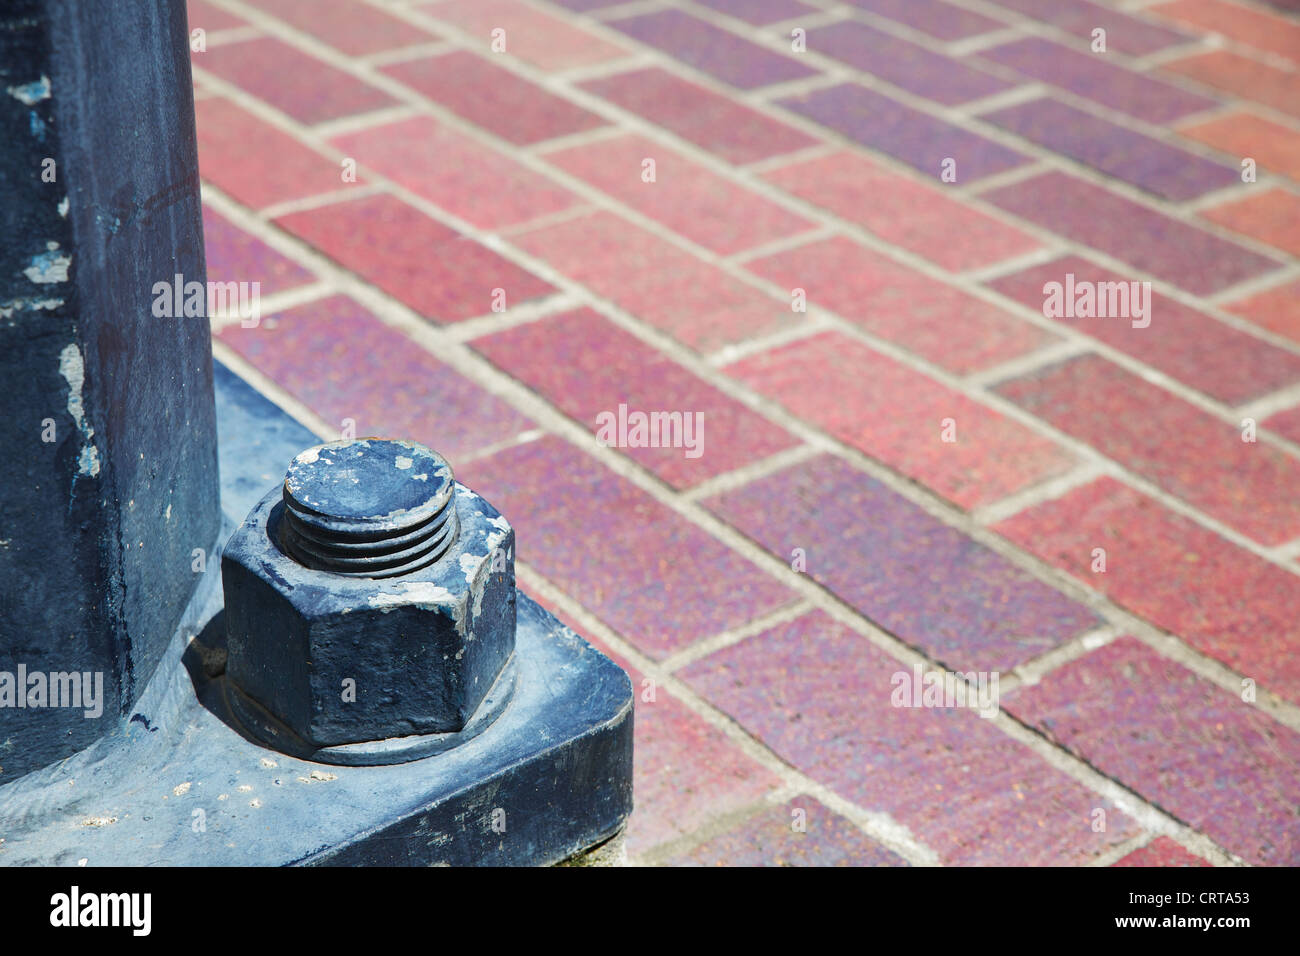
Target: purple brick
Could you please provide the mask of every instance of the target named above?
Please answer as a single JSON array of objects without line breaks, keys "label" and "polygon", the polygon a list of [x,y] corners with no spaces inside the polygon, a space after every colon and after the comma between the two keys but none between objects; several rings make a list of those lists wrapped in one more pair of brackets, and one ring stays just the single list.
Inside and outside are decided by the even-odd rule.
[{"label": "purple brick", "polygon": [[[818,610],[706,656],[677,673],[791,765],[865,809],[888,813],[950,865],[1066,865],[1083,863],[1138,833],[1136,825],[1106,800],[1053,767],[969,708],[893,707],[896,674],[910,670],[865,639]],[[1107,830],[1093,832],[1093,810],[1105,809]]]},{"label": "purple brick", "polygon": [[1148,22],[1115,9],[1085,0],[991,0],[1001,6],[1015,10],[1033,19],[1050,24],[1079,37],[1091,40],[1092,31],[1098,27],[1106,29],[1107,49],[1135,56],[1140,56],[1182,43],[1192,42],[1197,38],[1186,33]]},{"label": "purple brick", "polygon": [[988,17],[939,0],[847,0],[854,6],[908,26],[941,40],[950,41],[966,38],[1006,27],[1007,24]]},{"label": "purple brick", "polygon": [[812,76],[815,71],[794,59],[769,50],[679,10],[666,10],[620,20],[608,21],[608,25],[643,43],[661,50],[684,63],[735,87],[749,89]]},{"label": "purple brick", "polygon": [[1239,181],[1239,170],[1204,158],[1054,100],[1044,98],[985,114],[980,118],[1131,185],[1175,202],[1188,200]]},{"label": "purple brick", "polygon": [[1048,674],[1040,683],[1008,694],[1006,709],[1099,769],[1254,865],[1300,865],[1300,829],[1296,822],[1296,807],[1300,794],[1300,736],[1241,699],[1126,636]]},{"label": "purple brick", "polygon": [[[1182,303],[1153,291],[1149,303],[1151,322],[1146,328],[1133,328],[1131,319],[1056,317],[1056,321],[1067,324],[1228,405],[1239,404],[1300,381],[1300,356],[1236,329]],[[1045,284],[1053,282],[1065,285],[1072,274],[1077,282],[1099,283],[1125,281],[1125,277],[1081,257],[1068,256],[989,281],[993,289],[1037,311],[1043,309]]]},{"label": "purple brick", "polygon": [[970,182],[1011,169],[1026,162],[1025,156],[979,135],[959,128],[859,85],[848,83],[781,100],[779,104],[833,130],[861,145],[885,153],[939,180],[945,158],[955,158],[959,182]]},{"label": "purple brick", "polygon": [[749,817],[735,827],[668,861],[672,866],[720,866],[743,867],[768,866],[832,866],[847,867],[908,866],[907,861],[870,839],[850,821],[826,807],[807,794],[797,796],[783,806],[771,807]]},{"label": "purple brick", "polygon": [[469,463],[460,477],[508,516],[518,531],[519,556],[652,657],[659,659],[693,642],[788,604],[793,596],[785,587],[671,510],[562,440],[549,436]]},{"label": "purple brick", "polygon": [[1277,268],[1279,263],[1099,187],[1059,172],[1049,172],[1031,179],[982,194],[981,198],[1038,225],[1112,255],[1146,273],[1202,295],[1211,294]]},{"label": "purple brick", "polygon": [[282,255],[260,240],[238,228],[209,207],[203,206],[204,248],[208,280],[216,282],[240,281],[260,283],[260,295],[267,295],[306,284],[314,280],[314,275],[302,266]]},{"label": "purple brick", "polygon": [[976,68],[856,21],[846,20],[811,30],[807,37],[809,49],[829,56],[912,93],[951,106],[999,93],[1018,85]]},{"label": "purple brick", "polygon": [[804,549],[807,574],[881,627],[946,666],[959,670],[1008,670],[1100,624],[1094,613],[1020,570],[994,552],[932,516],[841,459],[821,455],[706,502],[706,506],[781,558],[789,561],[795,548]]},{"label": "purple brick", "polygon": [[807,14],[821,12],[797,0],[696,0],[699,4],[756,25],[762,25],[786,20]]},{"label": "purple brick", "polygon": [[625,2],[625,0],[551,0],[555,4],[576,12],[584,12],[612,6]]},{"label": "purple brick", "polygon": [[1182,117],[1217,106],[1217,101],[1187,91],[1107,61],[1105,55],[1079,51],[1068,46],[1037,37],[1031,37],[980,52],[976,58],[990,61],[1014,69],[1031,78],[1059,87],[1132,116],[1158,124],[1169,123]]},{"label": "purple brick", "polygon": [[301,306],[263,320],[259,327],[227,326],[218,336],[264,373],[340,430],[345,419],[353,419],[357,435],[389,435],[421,441],[447,456],[455,467],[458,456],[507,440],[533,426],[531,422],[508,405],[443,364],[398,331],[378,320],[352,299],[338,295]]}]

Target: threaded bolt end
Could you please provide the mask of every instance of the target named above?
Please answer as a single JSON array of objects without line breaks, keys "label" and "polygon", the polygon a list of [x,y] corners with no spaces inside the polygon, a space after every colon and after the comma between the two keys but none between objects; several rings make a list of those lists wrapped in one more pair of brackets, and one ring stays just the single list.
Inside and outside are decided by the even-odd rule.
[{"label": "threaded bolt end", "polygon": [[311,448],[297,455],[287,471],[283,488],[283,509],[276,533],[277,544],[284,553],[308,568],[350,576],[380,578],[406,574],[434,563],[454,545],[459,529],[452,468],[437,452],[415,442],[370,438],[333,442]]}]

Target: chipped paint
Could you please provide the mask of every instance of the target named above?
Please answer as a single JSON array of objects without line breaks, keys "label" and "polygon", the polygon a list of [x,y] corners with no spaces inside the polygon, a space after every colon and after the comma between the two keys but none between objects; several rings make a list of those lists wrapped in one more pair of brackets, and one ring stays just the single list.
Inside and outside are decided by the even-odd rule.
[{"label": "chipped paint", "polygon": [[43,74],[38,80],[15,86],[7,86],[7,92],[10,96],[28,106],[32,106],[51,97],[51,80]]},{"label": "chipped paint", "polygon": [[15,312],[28,311],[53,310],[63,305],[65,300],[58,298],[43,298],[39,299],[17,298],[4,303],[0,304],[0,319],[9,319]]},{"label": "chipped paint", "polygon": [[387,590],[370,596],[367,602],[369,606],[381,609],[413,605],[424,607],[442,607],[455,604],[458,597],[446,588],[431,582],[417,581],[386,585]]},{"label": "chipped paint", "polygon": [[400,470],[409,470],[414,464],[413,459],[405,456],[397,456],[395,459],[395,467]]},{"label": "chipped paint", "polygon": [[82,391],[84,384],[84,363],[78,346],[74,343],[65,347],[60,355],[60,372],[68,383],[69,389],[67,409],[77,428],[87,441],[78,457],[78,474],[93,477],[99,474],[100,466],[98,450],[91,440],[95,432],[85,419]]},{"label": "chipped paint", "polygon": [[317,770],[313,770],[308,777],[300,776],[296,779],[300,782],[308,784],[318,782],[325,782],[332,781],[337,779],[337,775],[332,773]]},{"label": "chipped paint", "polygon": [[50,284],[68,282],[68,268],[72,261],[72,256],[59,252],[59,242],[47,241],[47,251],[32,257],[30,266],[23,271],[30,281],[37,284]]},{"label": "chipped paint", "polygon": [[190,790],[193,782],[187,781],[180,784],[173,788],[172,792],[174,796],[181,796],[187,794]]}]

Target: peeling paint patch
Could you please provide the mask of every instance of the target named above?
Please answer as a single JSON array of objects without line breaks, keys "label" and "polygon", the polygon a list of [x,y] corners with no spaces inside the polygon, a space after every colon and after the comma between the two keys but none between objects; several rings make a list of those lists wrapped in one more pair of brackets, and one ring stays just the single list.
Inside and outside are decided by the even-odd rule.
[{"label": "peeling paint patch", "polygon": [[337,775],[332,773],[324,772],[317,770],[313,770],[308,777],[301,776],[296,779],[301,783],[327,782],[337,779]]},{"label": "peeling paint patch", "polygon": [[0,304],[0,319],[9,319],[15,312],[28,311],[53,310],[63,305],[65,300],[59,298],[50,298],[36,299],[18,298]]},{"label": "peeling paint patch", "polygon": [[189,792],[192,786],[192,782],[188,781],[175,787],[172,792],[174,796],[182,796]]},{"label": "peeling paint patch", "polygon": [[47,76],[43,75],[37,80],[29,83],[7,87],[7,93],[12,97],[29,106],[51,97],[51,82]]},{"label": "peeling paint patch", "polygon": [[71,255],[58,253],[59,243],[50,240],[47,244],[47,251],[32,257],[30,266],[23,271],[31,282],[38,284],[54,284],[68,281],[68,268],[72,261]]},{"label": "peeling paint patch", "polygon": [[410,469],[414,463],[411,458],[404,456],[397,456],[395,459],[395,465],[397,469],[402,470]]},{"label": "peeling paint patch", "polygon": [[396,589],[371,595],[367,602],[369,606],[382,609],[414,604],[420,606],[444,606],[454,604],[457,597],[446,588],[429,582],[406,582],[389,586]]},{"label": "peeling paint patch", "polygon": [[81,826],[86,827],[101,827],[114,824],[119,821],[115,815],[111,817],[91,817],[81,822]]},{"label": "peeling paint patch", "polygon": [[66,219],[70,204],[69,197],[65,196],[59,203],[57,207],[57,211],[61,217]]},{"label": "peeling paint patch", "polygon": [[98,475],[100,468],[98,450],[90,440],[94,435],[94,430],[90,427],[85,418],[82,394],[84,383],[84,365],[79,348],[75,343],[65,347],[60,355],[60,372],[68,383],[69,389],[67,409],[78,429],[87,441],[78,458],[78,473],[92,477]]}]

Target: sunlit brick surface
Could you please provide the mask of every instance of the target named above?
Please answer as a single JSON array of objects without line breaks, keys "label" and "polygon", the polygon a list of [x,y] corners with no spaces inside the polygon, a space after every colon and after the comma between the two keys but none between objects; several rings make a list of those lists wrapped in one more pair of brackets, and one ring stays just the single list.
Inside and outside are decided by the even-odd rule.
[{"label": "sunlit brick surface", "polygon": [[[252,314],[214,313],[214,353],[327,440],[350,433],[405,436],[433,446],[516,527],[520,585],[626,668],[636,696],[635,810],[627,836],[633,861],[673,865],[1295,865],[1300,770],[1300,4],[1206,0],[1121,4],[1091,0],[646,0],[419,0],[407,3],[193,0],[196,107],[209,279],[257,287]],[[945,672],[965,697],[900,692]],[[103,215],[150,215],[148,203]]]}]

